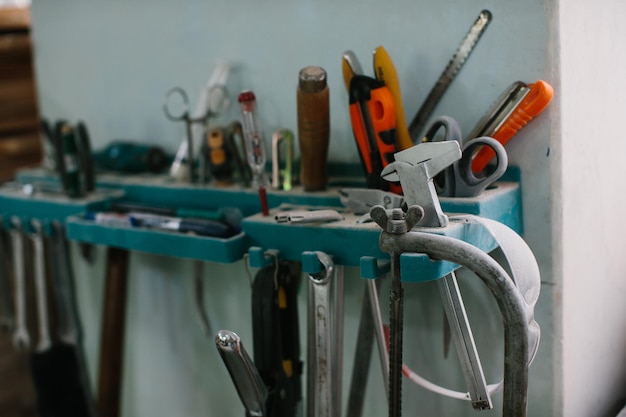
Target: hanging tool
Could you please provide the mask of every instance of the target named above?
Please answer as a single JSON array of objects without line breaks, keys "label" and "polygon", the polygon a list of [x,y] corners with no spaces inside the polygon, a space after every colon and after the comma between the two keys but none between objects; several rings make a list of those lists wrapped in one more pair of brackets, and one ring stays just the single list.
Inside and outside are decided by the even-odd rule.
[{"label": "hanging tool", "polygon": [[[383,177],[402,182],[407,205],[420,207],[419,219],[412,221],[418,215],[407,213],[407,227],[416,224],[425,227],[444,227],[448,225],[448,217],[442,212],[433,184],[434,176],[441,172],[461,157],[461,150],[457,141],[423,143],[396,154],[396,162],[388,166],[382,174]],[[457,350],[474,408],[479,409],[490,409],[492,405],[490,396],[464,307],[454,272],[451,272],[437,282],[447,318]],[[401,356],[394,354],[394,350],[401,350],[402,327],[394,324],[394,320],[401,320],[401,313],[391,316],[390,379],[390,390],[394,392],[392,383],[400,383],[393,378],[400,378],[402,367]],[[406,233],[402,225],[406,222],[401,210],[394,214],[393,220],[387,223],[387,232],[393,234]],[[394,291],[394,282],[400,294],[402,290],[399,272],[399,254],[392,253],[392,295]],[[400,296],[400,300],[393,301],[401,306],[402,300]],[[398,403],[400,397],[393,399]],[[394,409],[394,414],[400,411]]]},{"label": "hanging tool", "polygon": [[[553,87],[544,81],[540,80],[532,84],[528,85],[519,81],[514,83],[504,92],[480,121],[467,138],[468,144],[473,142],[477,137],[486,136],[492,137],[500,143],[504,145],[520,130],[529,122],[543,111],[549,104],[554,94]],[[477,148],[473,155],[472,170],[477,173],[482,172],[496,154],[488,147]]]},{"label": "hanging tool", "polygon": [[7,244],[3,217],[0,214],[0,304],[0,331],[7,332],[12,332],[15,322],[13,300],[11,294],[11,280],[8,261],[10,257],[10,253]]},{"label": "hanging tool", "polygon": [[30,349],[30,337],[27,322],[26,293],[26,280],[24,264],[24,243],[21,229],[22,223],[18,217],[15,216],[10,219],[12,227],[9,232],[11,238],[11,242],[13,259],[14,281],[15,322],[15,326],[13,330],[12,342],[16,350],[23,351]]},{"label": "hanging tool", "polygon": [[[84,370],[84,363],[81,363],[76,352],[76,346],[66,345],[62,337],[60,341],[53,341],[50,334],[48,315],[45,245],[43,226],[39,220],[31,220],[33,232],[29,233],[33,246],[35,289],[39,333],[37,346],[30,356],[30,369],[37,396],[37,406],[40,416],[58,417],[83,417],[94,416],[93,402]],[[64,326],[66,318],[60,315],[59,320]]]},{"label": "hanging tool", "polygon": [[464,64],[492,19],[491,11],[486,10],[481,11],[473,25],[462,41],[457,50],[423,103],[409,125],[409,135],[413,139],[413,143],[418,143],[421,139],[422,131],[433,111],[461,68]]},{"label": "hanging tool", "polygon": [[322,269],[316,273],[309,273],[308,304],[308,321],[307,388],[307,417],[328,417],[341,415],[341,397],[343,345],[342,333],[343,293],[342,282],[334,283],[335,280],[342,281],[342,269],[337,270],[330,256],[322,252],[313,252]]},{"label": "hanging tool", "polygon": [[279,129],[273,133],[272,138],[272,187],[275,189],[281,189],[285,191],[290,191],[293,185],[294,136],[292,132],[288,129]]},{"label": "hanging tool", "polygon": [[301,269],[300,263],[275,260],[276,264],[260,269],[254,279],[252,289],[252,317],[254,364],[269,391],[267,396],[266,405],[267,416],[276,417],[291,417],[297,415],[302,399],[302,381],[303,364],[300,358],[297,293],[300,281]]},{"label": "hanging tool", "polygon": [[308,66],[301,69],[298,76],[297,99],[297,106],[298,138],[301,156],[300,181],[305,191],[320,191],[325,189],[328,180],[327,165],[327,158],[330,135],[330,110],[329,89],[327,83],[327,75],[325,70],[318,66]]},{"label": "hanging tool", "polygon": [[[193,136],[193,125],[206,126],[210,118],[226,110],[230,103],[225,87],[221,85],[216,85],[208,91],[207,103],[210,99],[212,94],[217,95],[223,98],[218,101],[215,107],[207,105],[207,108],[200,115],[195,117],[190,114],[188,94],[180,87],[174,87],[166,93],[163,105],[163,109],[167,118],[172,121],[181,121],[185,123],[187,141],[186,152],[186,157],[189,171],[188,174],[188,180],[191,184],[197,182],[196,169],[195,165],[196,163],[195,157],[196,151]],[[181,107],[178,112],[173,113],[171,101],[173,96],[179,96],[180,102],[177,107]],[[177,172],[184,161],[175,161],[176,167],[173,171]]]},{"label": "hanging tool", "polygon": [[[448,261],[467,268],[478,276],[486,285],[496,300],[503,319],[505,334],[504,382],[503,415],[509,417],[526,417],[528,385],[528,365],[537,348],[539,329],[534,319],[534,307],[539,293],[540,283],[536,261],[527,247],[522,252],[529,254],[536,272],[532,274],[534,282],[520,282],[518,287],[500,264],[487,254],[468,243],[452,237],[415,231],[408,233],[393,233],[386,230],[411,230],[424,212],[419,206],[410,206],[405,217],[401,210],[395,209],[390,213],[380,206],[372,210],[372,217],[383,229],[380,241],[382,250],[393,255],[392,259],[403,253],[423,253],[434,259]],[[522,256],[517,266],[528,264],[528,258]],[[402,173],[403,182],[411,180]],[[403,217],[406,225],[399,224]],[[404,163],[397,163],[397,168]]]},{"label": "hanging tool", "polygon": [[407,149],[413,146],[413,142],[409,134],[406,121],[399,80],[396,69],[390,56],[383,46],[378,46],[373,53],[373,58],[374,72],[377,79],[382,82],[388,87],[394,99],[395,107],[396,129],[396,146],[398,150],[402,150]]},{"label": "hanging tool", "polygon": [[121,398],[123,375],[123,360],[126,304],[127,296],[129,251],[121,248],[109,247],[107,255],[101,334],[99,363],[98,368],[98,378],[97,401],[99,414],[108,417],[118,417],[120,413]]},{"label": "hanging tool", "polygon": [[62,225],[55,221],[52,225],[52,232],[50,249],[51,275],[53,284],[52,288],[56,307],[57,336],[49,350],[36,355],[37,360],[33,359],[32,369],[38,369],[41,377],[41,391],[47,394],[40,400],[43,408],[55,413],[49,415],[69,417],[92,417],[96,415],[94,400],[87,368],[86,360],[82,348],[82,333],[74,286],[74,279],[70,263],[68,245]]},{"label": "hanging tool", "polygon": [[267,200],[266,187],[268,182],[265,173],[266,158],[264,145],[256,103],[256,98],[253,92],[249,90],[242,91],[238,98],[240,105],[243,131],[246,144],[246,151],[248,162],[253,174],[253,187],[258,188],[258,191],[263,215],[269,215],[269,210]]},{"label": "hanging tool", "polygon": [[[486,136],[474,138],[470,141],[463,141],[460,128],[456,120],[448,116],[439,116],[428,126],[424,135],[423,142],[431,142],[435,140],[439,132],[443,131],[443,141],[457,141],[462,151],[462,156],[459,160],[454,162],[440,174],[434,178],[435,187],[439,196],[446,197],[475,197],[503,175],[508,165],[508,159],[506,151],[502,145],[494,139]],[[480,148],[489,148],[497,158],[497,163],[492,171],[486,176],[477,176],[471,168],[474,151]],[[411,155],[413,150],[408,150],[400,156],[401,160],[415,160]]]},{"label": "hanging tool", "polygon": [[218,351],[227,368],[239,396],[246,410],[246,417],[268,417],[266,404],[268,395],[268,389],[242,343],[238,335],[231,331],[227,330],[220,330],[217,335],[215,341]]},{"label": "hanging tool", "polygon": [[365,285],[354,357],[346,417],[361,417],[362,413],[369,370],[374,339],[384,342],[378,346],[385,389],[385,393],[388,394],[388,356],[384,341],[382,319],[380,312],[378,297],[378,292],[382,279],[371,280],[367,279]]}]

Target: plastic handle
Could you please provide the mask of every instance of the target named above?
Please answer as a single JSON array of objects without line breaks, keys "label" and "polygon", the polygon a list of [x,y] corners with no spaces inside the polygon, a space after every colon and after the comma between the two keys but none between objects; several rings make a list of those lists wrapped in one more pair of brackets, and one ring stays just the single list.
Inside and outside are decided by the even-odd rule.
[{"label": "plastic handle", "polygon": [[[493,138],[504,145],[520,130],[530,121],[544,110],[553,98],[554,92],[553,87],[544,81],[540,80],[529,86],[531,89],[526,96],[497,131],[493,134]],[[494,149],[487,147],[483,147],[474,158],[472,162],[472,171],[477,172],[482,172],[495,155]]]},{"label": "plastic handle", "polygon": [[391,93],[395,104],[395,111],[397,143],[399,150],[403,150],[412,147],[414,144],[410,137],[406,121],[399,80],[396,69],[390,56],[383,46],[375,48],[373,60],[374,70],[376,78],[384,83]]}]

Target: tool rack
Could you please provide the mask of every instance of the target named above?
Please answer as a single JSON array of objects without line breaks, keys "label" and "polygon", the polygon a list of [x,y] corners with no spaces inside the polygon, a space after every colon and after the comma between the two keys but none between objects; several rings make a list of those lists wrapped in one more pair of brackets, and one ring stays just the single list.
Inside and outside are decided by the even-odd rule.
[{"label": "tool rack", "polygon": [[[266,255],[268,251],[282,259],[300,261],[311,251],[324,251],[332,256],[337,264],[360,267],[362,278],[374,278],[387,268],[388,256],[380,251],[378,241],[381,229],[374,223],[357,224],[355,215],[345,212],[343,220],[329,223],[306,225],[277,223],[274,218],[283,205],[300,208],[330,207],[341,211],[339,187],[331,186],[325,192],[306,193],[296,188],[288,192],[268,190],[268,201],[271,208],[270,216],[261,215],[256,190],[236,186],[221,188],[204,185],[190,185],[171,182],[168,178],[159,176],[135,176],[99,175],[97,183],[97,191],[89,196],[81,199],[71,199],[61,196],[28,197],[17,192],[0,192],[0,213],[5,220],[15,214],[24,219],[37,218],[46,222],[57,219],[66,225],[68,240],[110,246],[136,251],[220,263],[233,263],[248,255],[251,267],[263,267],[275,259]],[[137,228],[102,225],[83,218],[86,211],[106,211],[113,201],[121,199],[130,202],[168,207],[182,207],[202,209],[217,209],[221,207],[238,207],[244,215],[241,232],[233,237],[224,239]],[[521,210],[521,190],[519,170],[512,166],[502,180],[476,198],[440,198],[443,212],[472,214],[499,221],[520,234],[523,228]],[[437,279],[459,267],[447,262],[430,260],[426,255],[404,254],[402,258],[403,281],[424,281]],[[452,221],[448,227],[433,229],[422,228],[421,231],[441,234],[465,241],[486,252],[496,249],[496,242],[479,226]],[[20,183],[43,182],[53,183],[57,180],[40,169],[21,171],[17,177]]]}]

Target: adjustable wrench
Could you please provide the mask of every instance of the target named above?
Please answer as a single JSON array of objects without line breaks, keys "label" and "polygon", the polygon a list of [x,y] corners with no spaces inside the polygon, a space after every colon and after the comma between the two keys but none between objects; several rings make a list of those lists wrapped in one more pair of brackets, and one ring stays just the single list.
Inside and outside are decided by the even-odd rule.
[{"label": "adjustable wrench", "polygon": [[15,349],[22,351],[30,348],[30,338],[27,324],[26,301],[26,288],[24,263],[23,237],[21,231],[21,220],[17,217],[11,217],[11,223],[13,227],[9,232],[11,237],[13,258],[13,264],[15,284],[14,294],[15,304],[15,326],[12,339]]}]

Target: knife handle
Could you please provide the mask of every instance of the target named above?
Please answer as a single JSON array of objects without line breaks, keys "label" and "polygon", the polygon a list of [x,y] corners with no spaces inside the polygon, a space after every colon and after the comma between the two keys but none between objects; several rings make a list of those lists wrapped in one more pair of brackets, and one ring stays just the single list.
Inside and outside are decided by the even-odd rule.
[{"label": "knife handle", "polygon": [[320,191],[326,188],[328,178],[327,169],[327,156],[329,144],[330,128],[329,90],[325,70],[320,67],[310,66],[302,69],[299,74],[299,81],[297,91],[297,117],[298,137],[301,154],[301,168],[300,179],[305,191]]},{"label": "knife handle", "polygon": [[[554,93],[553,87],[544,81],[540,80],[535,83],[529,85],[530,90],[526,96],[497,131],[493,134],[493,138],[504,145],[520,130],[530,121],[542,112],[550,102],[553,97]],[[494,158],[495,154],[493,149],[485,146],[477,153],[472,162],[472,171],[477,172],[482,172],[487,165]]]}]

